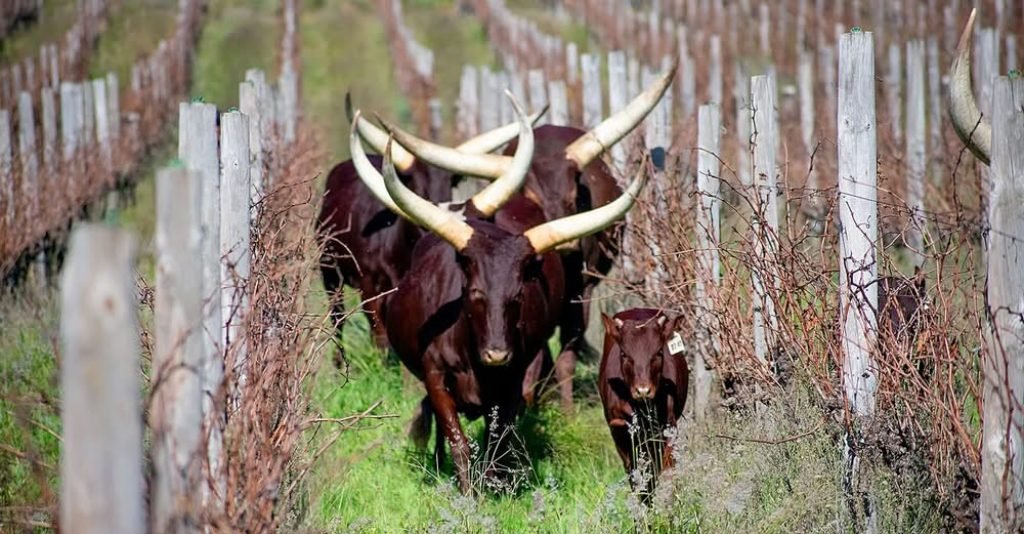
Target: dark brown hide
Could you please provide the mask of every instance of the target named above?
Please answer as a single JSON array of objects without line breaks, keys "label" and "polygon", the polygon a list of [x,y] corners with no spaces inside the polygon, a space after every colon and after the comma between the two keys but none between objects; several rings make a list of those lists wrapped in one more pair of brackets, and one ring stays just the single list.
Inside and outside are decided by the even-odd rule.
[{"label": "dark brown hide", "polygon": [[[318,221],[320,238],[324,246],[321,261],[321,271],[325,288],[333,303],[331,316],[338,325],[344,313],[341,290],[345,284],[358,289],[365,300],[395,288],[409,266],[414,245],[424,233],[422,229],[396,215],[378,201],[360,179],[350,159],[335,166],[329,175]],[[417,162],[409,172],[399,175],[404,183],[419,195],[437,202],[451,200],[452,175]],[[377,344],[383,348],[388,345],[381,314],[381,299],[375,299],[367,305]],[[371,162],[379,171],[382,161],[380,156],[368,156]]]},{"label": "dark brown hide", "polygon": [[[429,416],[437,417],[438,441],[435,449],[437,466],[441,464],[443,455],[442,434],[451,447],[462,491],[471,490],[469,475],[470,450],[457,415],[461,413],[473,420],[483,414],[491,425],[492,409],[496,411],[498,425],[512,424],[522,405],[524,378],[556,327],[564,297],[561,257],[552,251],[538,256],[522,232],[545,221],[542,211],[532,201],[517,195],[499,211],[494,222],[471,218],[467,220],[474,232],[466,248],[461,252],[432,234],[424,236],[416,245],[409,270],[387,302],[385,311],[388,336],[394,349],[408,369],[425,384],[427,396],[412,428],[423,438],[429,430]],[[487,355],[508,353],[502,365],[488,365],[483,362]]]},{"label": "dark brown hide", "polygon": [[[601,159],[596,159],[581,170],[575,163],[565,157],[565,148],[587,132],[578,128],[546,125],[534,129],[535,151],[523,193],[541,206],[548,221],[607,205],[623,193],[610,171]],[[613,255],[618,253],[620,226],[616,224],[608,229],[581,240],[579,250],[562,253],[566,279],[564,312],[559,325],[562,351],[556,364],[556,371],[564,407],[572,407],[572,379],[577,358],[584,347],[584,335],[589,317],[589,298],[599,279],[593,276],[585,275],[584,271],[606,274],[612,268]],[[506,155],[513,155],[518,142],[512,141],[505,151]]]},{"label": "dark brown hide", "polygon": [[[653,490],[656,478],[661,471],[673,465],[672,444],[663,436],[666,429],[675,428],[686,401],[689,371],[683,354],[671,355],[666,345],[676,329],[676,322],[654,309],[636,308],[617,313],[611,318],[602,314],[605,330],[604,348],[599,373],[598,388],[611,434],[627,474],[637,468],[638,453],[643,452],[650,461],[650,480],[643,494],[649,497]],[[630,425],[635,429],[631,436]]]},{"label": "dark brown hide", "polygon": [[[922,314],[924,310],[926,282],[922,274],[918,272],[910,279],[894,276],[878,278],[877,292],[879,347],[882,351],[898,350],[902,356],[898,361],[905,362],[910,356],[913,348],[916,344],[922,321]],[[928,374],[928,368],[923,361],[918,361],[918,372],[923,376]]]}]

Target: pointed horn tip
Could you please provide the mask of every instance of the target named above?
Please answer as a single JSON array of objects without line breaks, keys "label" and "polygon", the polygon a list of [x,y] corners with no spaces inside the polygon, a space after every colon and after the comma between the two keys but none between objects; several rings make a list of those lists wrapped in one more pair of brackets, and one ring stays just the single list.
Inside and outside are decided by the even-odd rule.
[{"label": "pointed horn tip", "polygon": [[361,117],[361,110],[356,109],[351,116],[351,122],[350,131],[351,135],[358,135],[358,127],[359,121]]},{"label": "pointed horn tip", "polygon": [[957,58],[967,57],[969,58],[971,50],[971,43],[974,24],[976,19],[977,9],[973,8],[966,24],[957,45]]},{"label": "pointed horn tip", "polygon": [[345,95],[345,99],[344,103],[346,115],[350,121],[350,122],[354,122],[353,108],[352,106],[351,91],[346,91]]}]

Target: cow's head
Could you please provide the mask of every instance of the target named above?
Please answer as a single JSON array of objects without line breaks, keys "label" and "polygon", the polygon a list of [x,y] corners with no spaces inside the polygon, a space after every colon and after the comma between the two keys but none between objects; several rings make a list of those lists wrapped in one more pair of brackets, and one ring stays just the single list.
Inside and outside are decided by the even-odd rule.
[{"label": "cow's head", "polygon": [[[589,210],[591,206],[589,192],[579,187],[579,175],[585,171],[608,172],[600,162],[600,155],[636,128],[658,103],[674,78],[679,58],[647,89],[625,107],[590,130],[585,132],[573,128],[553,127],[538,127],[538,142],[529,172],[525,195],[542,207],[546,216],[553,219]],[[508,155],[476,154],[467,153],[462,147],[450,148],[417,137],[383,120],[384,128],[393,134],[396,141],[404,149],[398,154],[411,154],[416,158],[459,175],[476,177],[493,180],[503,175],[512,163]],[[518,151],[518,147],[513,144],[508,149]]]},{"label": "cow's head", "polygon": [[660,312],[647,317],[635,318],[618,314],[612,317],[602,314],[606,335],[620,350],[622,376],[633,400],[646,401],[654,398],[661,376],[665,358],[673,357],[669,352],[668,343],[674,334],[677,322]]},{"label": "cow's head", "polygon": [[[353,131],[350,142],[355,166],[364,183],[388,207],[409,220],[429,230],[452,246],[463,275],[463,313],[468,318],[482,362],[489,365],[505,365],[520,350],[523,303],[541,286],[529,283],[542,277],[542,256],[562,244],[599,231],[615,222],[627,212],[646,181],[645,165],[629,189],[619,199],[592,211],[546,222],[521,233],[512,233],[482,219],[467,219],[461,214],[442,208],[410,191],[398,178],[386,147],[382,176],[367,160],[357,136]],[[518,149],[507,172],[469,200],[474,209],[465,211],[489,217],[513,197],[525,179],[534,148],[533,131],[514,97],[513,103],[520,121]]]}]

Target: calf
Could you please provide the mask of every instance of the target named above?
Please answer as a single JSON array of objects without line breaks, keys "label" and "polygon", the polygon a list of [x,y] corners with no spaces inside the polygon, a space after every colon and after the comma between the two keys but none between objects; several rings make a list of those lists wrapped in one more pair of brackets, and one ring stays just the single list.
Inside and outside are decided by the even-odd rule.
[{"label": "calf", "polygon": [[[680,347],[674,345],[681,342],[675,336],[676,322],[656,309],[637,308],[619,312],[612,317],[602,314],[605,330],[603,354],[600,366],[598,387],[607,423],[626,472],[630,475],[637,466],[641,451],[650,460],[653,473],[646,485],[644,496],[648,499],[653,490],[655,481],[660,471],[673,466],[672,445],[664,436],[664,430],[674,428],[686,401],[689,371]],[[636,485],[635,477],[630,476],[631,485]]]}]

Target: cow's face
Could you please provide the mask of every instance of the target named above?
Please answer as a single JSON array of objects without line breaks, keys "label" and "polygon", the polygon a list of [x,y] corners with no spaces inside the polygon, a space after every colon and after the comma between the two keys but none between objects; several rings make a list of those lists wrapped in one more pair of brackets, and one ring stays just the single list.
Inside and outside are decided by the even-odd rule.
[{"label": "cow's face", "polygon": [[523,306],[530,281],[537,280],[542,274],[542,260],[522,236],[506,234],[493,230],[484,231],[479,228],[467,247],[456,256],[466,279],[463,286],[463,309],[472,330],[481,362],[486,365],[496,366],[509,364],[517,353],[522,352],[520,331],[523,318]]},{"label": "cow's face", "polygon": [[607,334],[618,346],[622,356],[622,375],[634,400],[645,401],[654,399],[660,379],[665,358],[669,357],[667,343],[674,330],[674,322],[660,314],[650,319],[638,320],[624,320],[602,316]]}]

